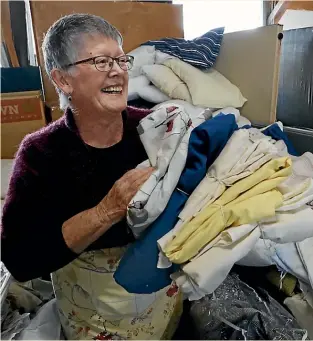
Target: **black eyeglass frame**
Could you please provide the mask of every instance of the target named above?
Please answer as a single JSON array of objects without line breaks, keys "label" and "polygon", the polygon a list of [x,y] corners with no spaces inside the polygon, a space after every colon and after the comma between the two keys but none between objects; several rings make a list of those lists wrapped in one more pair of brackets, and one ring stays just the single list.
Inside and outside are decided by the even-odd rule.
[{"label": "black eyeglass frame", "polygon": [[[131,69],[133,67],[134,57],[130,55],[125,55],[118,57],[115,58],[110,56],[102,55],[98,55],[100,56],[97,56],[85,59],[69,64],[65,65],[65,67],[69,67],[81,64],[88,63],[89,61],[93,61],[93,64],[98,71],[103,72],[108,72],[113,68],[114,62],[115,61],[123,71],[127,71]],[[107,70],[99,70],[97,67],[96,59],[100,57],[104,57],[108,58],[112,60],[112,63],[110,69],[106,71]],[[124,58],[127,57],[129,62],[130,62],[131,67],[125,70],[120,66],[119,62],[121,58]]]}]

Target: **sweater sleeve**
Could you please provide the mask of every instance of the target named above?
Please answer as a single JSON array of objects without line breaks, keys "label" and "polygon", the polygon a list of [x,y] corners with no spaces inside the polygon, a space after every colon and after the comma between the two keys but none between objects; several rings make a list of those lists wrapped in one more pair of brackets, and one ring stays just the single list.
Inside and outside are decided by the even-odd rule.
[{"label": "sweater sleeve", "polygon": [[50,183],[51,177],[49,173],[49,167],[46,154],[27,138],[22,143],[16,156],[8,192],[3,209],[1,237],[2,245],[1,253],[3,262],[14,278],[19,281],[25,281],[40,277],[44,274],[50,273],[64,266],[76,258],[78,256],[68,248],[63,238],[62,229],[63,222],[61,214],[58,214],[58,207],[56,202],[51,200],[51,192],[53,184]]}]

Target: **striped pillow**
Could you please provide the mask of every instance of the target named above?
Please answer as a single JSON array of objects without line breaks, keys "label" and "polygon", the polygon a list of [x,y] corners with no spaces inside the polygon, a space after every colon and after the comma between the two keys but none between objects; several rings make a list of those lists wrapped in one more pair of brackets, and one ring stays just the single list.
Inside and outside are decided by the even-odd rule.
[{"label": "striped pillow", "polygon": [[146,45],[155,46],[156,49],[176,57],[198,68],[207,69],[211,68],[214,64],[219,53],[224,31],[224,27],[214,29],[206,33],[202,36],[191,40],[187,40],[180,38],[165,38],[161,40],[151,40],[141,45]]}]

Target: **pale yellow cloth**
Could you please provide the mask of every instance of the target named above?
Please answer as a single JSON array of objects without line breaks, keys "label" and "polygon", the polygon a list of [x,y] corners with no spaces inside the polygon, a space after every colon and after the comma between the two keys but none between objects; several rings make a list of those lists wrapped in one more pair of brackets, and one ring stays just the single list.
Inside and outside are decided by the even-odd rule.
[{"label": "pale yellow cloth", "polygon": [[271,160],[251,175],[244,179],[239,181],[225,191],[221,197],[213,203],[204,208],[196,217],[186,222],[179,231],[165,247],[163,251],[171,262],[180,264],[185,262],[193,257],[208,243],[227,227],[248,224],[275,215],[275,209],[283,204],[283,195],[275,188],[291,174],[291,159],[287,157],[282,158]]},{"label": "pale yellow cloth", "polygon": [[113,275],[126,248],[109,249],[86,252],[68,265],[52,274],[52,279],[61,321],[66,338],[71,340],[110,339],[152,339],[156,340],[165,339],[171,339],[177,327],[182,311],[182,296],[175,283],[165,288],[156,293],[143,295],[130,294],[115,282]]}]

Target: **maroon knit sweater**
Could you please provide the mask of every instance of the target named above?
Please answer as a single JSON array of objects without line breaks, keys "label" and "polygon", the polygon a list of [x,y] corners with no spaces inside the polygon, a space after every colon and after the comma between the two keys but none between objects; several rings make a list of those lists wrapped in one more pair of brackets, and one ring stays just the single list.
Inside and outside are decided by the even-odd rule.
[{"label": "maroon knit sweater", "polygon": [[[62,234],[62,226],[65,221],[78,213],[97,205],[121,176],[147,158],[145,151],[137,134],[136,127],[140,119],[147,115],[151,111],[129,107],[127,113],[123,113],[124,131],[122,141],[112,147],[103,149],[85,145],[79,135],[72,113],[69,109],[61,119],[38,131],[25,137],[18,150],[6,200],[3,209],[1,238],[2,242],[1,254],[3,262],[16,280],[25,281],[50,273],[66,265],[78,256],[67,247]],[[125,220],[111,228],[86,250],[91,250],[121,246],[131,243],[133,239]]]}]

